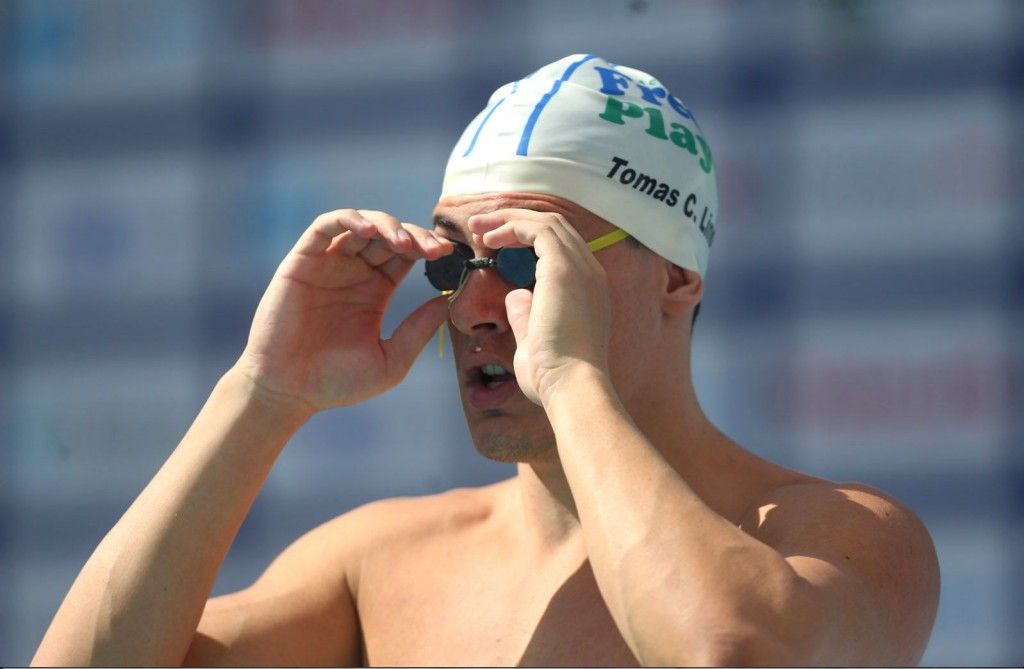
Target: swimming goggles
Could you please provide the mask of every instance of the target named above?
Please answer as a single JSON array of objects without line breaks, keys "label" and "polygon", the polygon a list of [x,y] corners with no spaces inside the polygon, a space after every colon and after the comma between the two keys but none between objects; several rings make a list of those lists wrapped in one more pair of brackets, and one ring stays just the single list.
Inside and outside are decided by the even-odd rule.
[{"label": "swimming goggles", "polygon": [[[425,262],[425,273],[431,285],[446,295],[454,297],[465,283],[471,271],[493,267],[506,282],[518,288],[532,288],[536,280],[535,272],[538,258],[532,247],[500,248],[493,258],[474,258],[472,249],[468,245],[458,242],[453,242],[455,249],[452,253],[437,260]],[[614,244],[629,236],[624,230],[617,229],[587,243],[589,250],[595,252]]]},{"label": "swimming goggles", "polygon": [[[494,258],[474,258],[472,249],[468,245],[452,241],[456,249],[450,254],[435,261],[425,261],[425,273],[431,284],[450,300],[454,300],[465,283],[470,271],[494,267],[502,278],[514,286],[522,288],[532,288],[536,281],[535,272],[538,258],[532,247],[501,248]],[[586,243],[591,252],[596,252],[630,236],[625,230],[617,229]],[[444,324],[438,330],[439,357],[444,357]]]}]

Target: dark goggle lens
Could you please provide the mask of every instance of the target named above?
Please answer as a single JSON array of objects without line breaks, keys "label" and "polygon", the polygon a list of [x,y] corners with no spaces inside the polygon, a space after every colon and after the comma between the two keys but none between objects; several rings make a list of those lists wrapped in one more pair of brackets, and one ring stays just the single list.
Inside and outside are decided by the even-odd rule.
[{"label": "dark goggle lens", "polygon": [[508,283],[520,288],[529,288],[535,283],[535,276],[537,257],[532,248],[504,248],[499,250],[496,259],[498,272]]},{"label": "dark goggle lens", "polygon": [[425,262],[425,273],[432,286],[440,291],[457,290],[465,267],[466,261],[472,259],[473,255],[469,247],[463,244],[455,243],[454,252],[437,260]]},{"label": "dark goggle lens", "polygon": [[535,282],[535,272],[537,257],[532,248],[504,248],[499,250],[494,260],[484,259],[474,260],[472,250],[466,245],[455,242],[455,249],[452,254],[434,261],[425,261],[425,274],[433,287],[442,291],[454,291],[459,288],[465,272],[486,267],[495,266],[500,276],[506,281],[519,288],[530,288]]}]

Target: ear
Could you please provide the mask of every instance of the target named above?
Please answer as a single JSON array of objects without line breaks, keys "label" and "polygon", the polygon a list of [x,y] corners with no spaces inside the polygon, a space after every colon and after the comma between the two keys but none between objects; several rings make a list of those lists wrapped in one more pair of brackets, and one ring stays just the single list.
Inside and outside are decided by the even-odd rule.
[{"label": "ear", "polygon": [[667,261],[664,261],[665,280],[662,295],[662,309],[663,315],[670,318],[682,316],[692,311],[701,301],[703,294],[703,280],[697,272],[680,267]]}]

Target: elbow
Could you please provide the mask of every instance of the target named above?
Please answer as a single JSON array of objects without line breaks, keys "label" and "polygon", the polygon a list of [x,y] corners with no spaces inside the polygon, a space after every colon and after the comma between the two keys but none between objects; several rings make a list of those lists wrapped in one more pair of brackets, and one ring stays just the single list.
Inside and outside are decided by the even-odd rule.
[{"label": "elbow", "polygon": [[761,630],[748,629],[719,632],[709,636],[693,656],[687,659],[686,664],[713,667],[784,666],[799,666],[807,664],[807,655],[797,647]]},{"label": "elbow", "polygon": [[[819,651],[824,613],[798,582],[793,582],[788,595],[775,601],[784,603],[781,607],[764,608],[749,601],[738,610],[733,609],[732,614],[716,616],[711,624],[707,626],[696,645],[694,656],[686,663],[704,666],[803,666],[819,664]],[[800,611],[801,615],[794,615],[794,611]]]},{"label": "elbow", "polygon": [[698,634],[688,633],[673,649],[670,644],[661,646],[661,653],[636,655],[643,666],[695,666],[718,667],[773,666],[814,666],[817,654],[813,643],[807,638],[792,639],[782,638],[768,627],[745,621],[734,621],[728,624],[706,627]]}]

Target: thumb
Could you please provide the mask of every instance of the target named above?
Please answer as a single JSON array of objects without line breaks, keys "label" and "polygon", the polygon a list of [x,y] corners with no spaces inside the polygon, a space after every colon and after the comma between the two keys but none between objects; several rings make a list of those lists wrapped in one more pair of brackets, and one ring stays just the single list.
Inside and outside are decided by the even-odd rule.
[{"label": "thumb", "polygon": [[532,305],[533,293],[526,289],[516,289],[507,294],[505,300],[507,317],[515,338],[517,346],[522,346],[523,342],[527,336],[529,319]]},{"label": "thumb", "polygon": [[447,320],[449,303],[447,296],[438,296],[423,304],[406,317],[397,327],[389,340],[384,343],[388,360],[389,373],[399,372],[399,377],[405,375],[419,353],[431,338],[436,330]]}]

